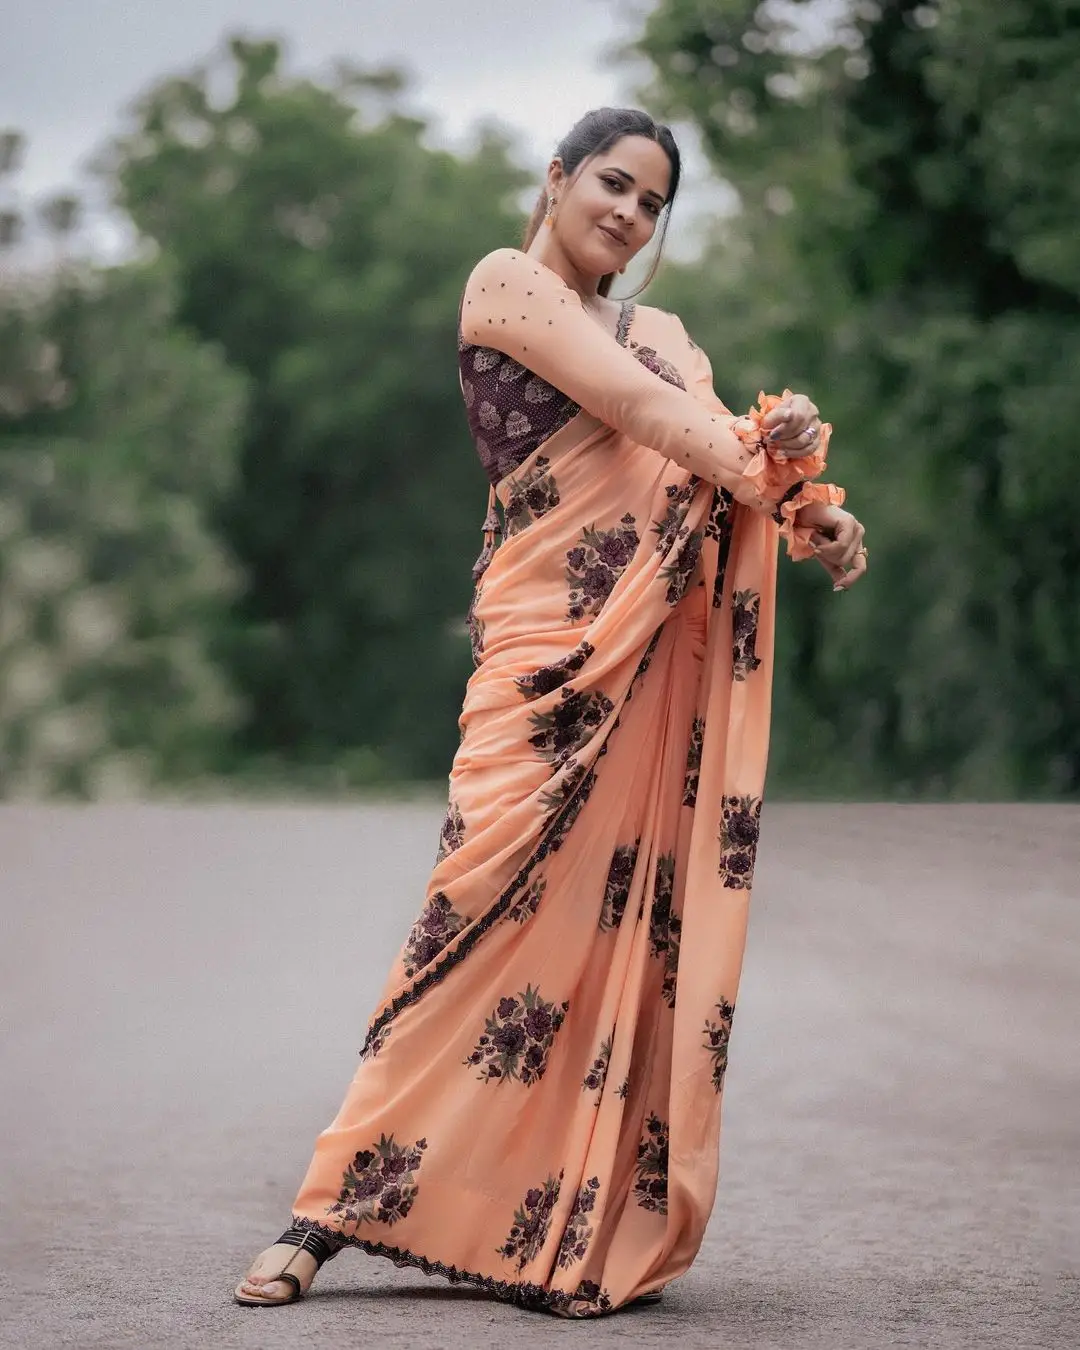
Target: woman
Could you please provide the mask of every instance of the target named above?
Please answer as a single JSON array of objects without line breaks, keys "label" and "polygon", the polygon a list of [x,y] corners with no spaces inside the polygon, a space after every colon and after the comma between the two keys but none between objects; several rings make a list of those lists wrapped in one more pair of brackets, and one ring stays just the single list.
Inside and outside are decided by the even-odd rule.
[{"label": "woman", "polygon": [[471,429],[492,487],[469,622],[477,668],[468,682],[439,853],[425,900],[369,1027],[360,1064],[336,1119],[319,1137],[286,1234],[258,1258],[235,1296],[248,1304],[293,1302],[323,1262],[347,1244],[565,1316],[595,1316],[657,1292],[690,1266],[703,1237],[715,1190],[721,1095],[744,944],[768,738],[777,539],[796,559],[816,555],[843,590],[866,571],[861,525],[840,508],[842,490],[817,483],[829,431],[804,395],[764,400],[762,409],[736,420],[713,393],[709,362],[672,313],[609,299],[610,282],[649,241],[678,188],[679,156],[670,131],[636,110],[601,109],[587,114],[560,146],[521,250],[499,249],[476,264],[461,299],[459,338],[461,385]]}]

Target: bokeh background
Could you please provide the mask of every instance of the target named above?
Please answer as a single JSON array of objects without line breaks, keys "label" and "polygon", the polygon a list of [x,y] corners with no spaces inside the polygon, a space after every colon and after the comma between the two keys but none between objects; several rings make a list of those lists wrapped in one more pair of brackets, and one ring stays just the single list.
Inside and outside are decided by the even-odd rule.
[{"label": "bokeh background", "polygon": [[1080,120],[1075,116],[1080,30],[1075,0],[671,0],[487,5],[419,0],[101,3],[9,8],[0,67],[0,745],[0,797],[13,799],[383,791],[440,780],[450,768],[470,651],[463,623],[487,489],[460,408],[455,352],[456,303],[471,266],[488,249],[516,242],[557,139],[591,105],[636,104],[671,122],[686,150],[687,176],[662,270],[641,300],[677,311],[713,361],[718,394],[737,407],[785,384],[810,390],[836,428],[831,466],[869,532],[871,579],[839,597],[814,565],[783,568],[771,795],[911,799],[1074,799],[1080,792],[1080,538],[1075,497],[1076,374],[1080,361]]}]

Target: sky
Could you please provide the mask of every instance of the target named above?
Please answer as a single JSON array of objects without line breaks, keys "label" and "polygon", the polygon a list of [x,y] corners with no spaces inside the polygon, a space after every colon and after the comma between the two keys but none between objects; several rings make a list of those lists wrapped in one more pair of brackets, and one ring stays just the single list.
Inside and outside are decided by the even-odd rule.
[{"label": "sky", "polygon": [[[142,90],[166,74],[182,72],[213,54],[226,34],[237,31],[258,37],[275,36],[285,41],[291,70],[316,76],[342,57],[365,66],[393,63],[410,73],[409,109],[430,120],[429,143],[463,151],[478,119],[499,120],[515,134],[515,157],[541,172],[560,137],[585,110],[598,105],[632,103],[636,69],[610,61],[610,48],[638,31],[633,0],[414,0],[116,0],[31,0],[5,6],[0,64],[0,127],[16,127],[29,137],[29,151],[17,185],[23,204],[59,188],[87,186],[80,167],[110,136],[125,127],[125,110]],[[674,254],[691,252],[692,222],[706,209],[722,209],[725,194],[707,185],[706,167],[687,128],[680,133],[686,189],[673,218],[668,247]],[[91,225],[105,249],[116,236],[103,209],[91,207]]]}]

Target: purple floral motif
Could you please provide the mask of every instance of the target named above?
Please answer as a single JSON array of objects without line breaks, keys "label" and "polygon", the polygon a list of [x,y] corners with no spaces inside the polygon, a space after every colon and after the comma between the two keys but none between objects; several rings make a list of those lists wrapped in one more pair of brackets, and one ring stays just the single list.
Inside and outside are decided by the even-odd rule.
[{"label": "purple floral motif", "polygon": [[601,1042],[600,1049],[583,1081],[582,1091],[595,1091],[599,1094],[596,1101],[598,1105],[604,1088],[612,1051],[612,1037]]},{"label": "purple floral motif", "polygon": [[593,730],[602,724],[613,710],[613,702],[600,692],[574,691],[565,685],[561,691],[561,698],[548,713],[535,713],[530,716],[530,724],[534,730],[528,741],[542,758],[557,767],[567,762],[585,743]]},{"label": "purple floral motif", "polygon": [[750,889],[753,874],[760,828],[761,798],[751,796],[725,795],[721,801],[722,813],[719,836],[722,851],[719,869],[725,887],[731,889]]},{"label": "purple floral motif", "polygon": [[669,605],[675,605],[683,598],[698,567],[704,535],[704,531],[699,530],[691,532],[682,540],[673,560],[660,569],[659,576],[660,580],[667,582],[666,601]]},{"label": "purple floral motif", "polygon": [[721,1092],[728,1065],[728,1050],[734,1011],[734,1005],[722,997],[716,1006],[719,1017],[718,1023],[707,1019],[704,1029],[704,1045],[713,1059],[712,1082],[717,1094]]},{"label": "purple floral motif", "polygon": [[636,1168],[638,1174],[634,1189],[637,1204],[644,1209],[666,1216],[668,1192],[669,1136],[668,1125],[655,1114],[650,1114],[645,1121],[645,1131],[638,1146]]},{"label": "purple floral motif", "polygon": [[439,846],[436,858],[436,865],[451,853],[460,847],[464,841],[465,823],[457,805],[451,797],[446,816],[441,830]]},{"label": "purple floral motif", "polygon": [[652,523],[652,532],[658,536],[654,551],[659,554],[667,554],[680,539],[685,539],[690,532],[684,523],[692,500],[700,480],[692,475],[681,488],[673,484],[667,485],[665,489],[667,500],[664,517]]},{"label": "purple floral motif", "polygon": [[546,878],[540,878],[535,881],[520,895],[507,912],[507,917],[515,922],[523,924],[536,913],[547,885]]},{"label": "purple floral motif", "polygon": [[561,1171],[558,1177],[548,1176],[541,1187],[530,1189],[526,1194],[521,1205],[515,1212],[513,1222],[505,1243],[496,1250],[499,1255],[516,1263],[516,1268],[519,1273],[538,1255],[547,1238],[553,1212],[557,1204],[563,1175]]},{"label": "purple floral motif", "polygon": [[556,774],[550,787],[540,794],[539,802],[545,813],[545,826],[558,818],[558,823],[547,840],[547,847],[550,852],[557,852],[567,837],[590,796],[595,780],[595,773],[571,757]]},{"label": "purple floral motif", "polygon": [[659,355],[654,348],[631,341],[629,347],[635,357],[652,372],[667,382],[681,389],[685,389],[685,383],[679,371],[670,361]]},{"label": "purple floral motif", "polygon": [[598,926],[604,932],[620,926],[625,912],[640,841],[636,841],[632,844],[620,845],[615,848],[606,884]]},{"label": "purple floral motif", "polygon": [[698,566],[705,531],[690,531],[685,522],[692,500],[701,481],[692,475],[682,488],[669,484],[665,490],[668,500],[664,516],[658,521],[653,521],[652,530],[657,536],[656,553],[664,555],[674,552],[672,559],[661,569],[658,577],[667,584],[666,601],[673,606],[683,597]]},{"label": "purple floral motif", "polygon": [[576,1301],[580,1301],[588,1304],[591,1312],[609,1312],[612,1307],[610,1296],[603,1290],[597,1282],[583,1279],[572,1297]]},{"label": "purple floral motif", "polygon": [[664,970],[662,996],[669,1007],[674,1007],[681,934],[681,918],[672,911],[675,871],[674,853],[667,853],[657,859],[654,887],[654,896],[650,919],[650,949],[652,955],[664,959]]},{"label": "purple floral motif", "polygon": [[579,1191],[570,1212],[557,1255],[558,1268],[566,1269],[584,1258],[594,1231],[589,1223],[589,1215],[593,1211],[600,1184],[598,1177],[592,1177]]},{"label": "purple floral motif", "polygon": [[597,616],[640,545],[634,517],[628,512],[614,529],[604,531],[591,527],[584,529],[579,542],[566,553],[567,569],[566,578],[569,589],[569,604],[566,619],[575,624],[590,615]]},{"label": "purple floral motif", "polygon": [[733,647],[733,679],[741,682],[760,667],[762,661],[756,656],[755,649],[759,614],[760,594],[748,589],[734,592],[732,603]]},{"label": "purple floral motif", "polygon": [[483,658],[483,645],[485,626],[477,612],[477,608],[481,592],[479,585],[475,590],[465,618],[465,625],[470,641],[470,646],[474,667],[479,668]]},{"label": "purple floral motif", "polygon": [[374,1059],[382,1049],[389,1037],[392,1027],[388,1022],[378,1030],[366,1043],[360,1053],[360,1059]]},{"label": "purple floral motif", "polygon": [[430,963],[469,923],[468,918],[455,911],[445,893],[440,891],[435,893],[423,909],[411,929],[405,944],[403,954],[405,976],[410,978],[419,970]]},{"label": "purple floral motif", "polygon": [[[531,468],[517,478],[509,479],[507,505],[505,511],[505,532],[507,537],[520,532],[560,504],[560,498],[556,482],[549,472],[550,459],[539,455]],[[510,432],[509,418],[507,427]]]},{"label": "purple floral motif", "polygon": [[703,717],[695,716],[692,727],[684,783],[684,789],[682,802],[684,806],[692,807],[696,806],[702,756],[705,722]]},{"label": "purple floral motif", "polygon": [[539,990],[529,985],[516,997],[504,996],[485,1023],[484,1033],[463,1063],[480,1067],[479,1078],[483,1081],[519,1080],[528,1087],[536,1083],[543,1077],[552,1045],[569,1009],[568,1001],[558,1005],[540,999]]},{"label": "purple floral motif", "polygon": [[582,641],[569,655],[549,665],[541,667],[529,675],[515,678],[514,684],[525,699],[531,701],[551,693],[565,684],[566,680],[579,671],[593,654],[595,649],[588,641]]},{"label": "purple floral motif", "polygon": [[382,1136],[370,1149],[358,1152],[344,1172],[337,1200],[327,1208],[326,1213],[346,1222],[357,1224],[375,1222],[391,1225],[407,1216],[415,1200],[418,1190],[416,1179],[428,1141],[420,1139],[411,1146],[398,1146],[392,1136]]}]

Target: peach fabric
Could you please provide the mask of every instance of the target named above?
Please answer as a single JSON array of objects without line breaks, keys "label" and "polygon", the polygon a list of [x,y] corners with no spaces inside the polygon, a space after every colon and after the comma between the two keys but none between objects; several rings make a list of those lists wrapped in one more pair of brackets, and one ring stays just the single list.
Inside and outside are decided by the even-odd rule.
[{"label": "peach fabric", "polygon": [[450,806],[424,905],[390,974],[342,1107],[318,1142],[293,1208],[293,1222],[401,1263],[569,1317],[603,1314],[684,1274],[698,1251],[715,1197],[723,1084],[743,954],[768,742],[778,525],[766,511],[740,505],[670,457],[683,436],[708,437],[724,407],[714,394],[708,360],[672,314],[639,305],[628,337],[666,362],[687,387],[660,378],[592,322],[557,276],[517,250],[500,250],[481,261],[465,288],[462,335],[512,355],[583,407],[497,487],[507,535],[479,580],[471,613],[478,666],[468,682],[450,781]]}]

